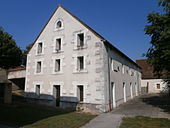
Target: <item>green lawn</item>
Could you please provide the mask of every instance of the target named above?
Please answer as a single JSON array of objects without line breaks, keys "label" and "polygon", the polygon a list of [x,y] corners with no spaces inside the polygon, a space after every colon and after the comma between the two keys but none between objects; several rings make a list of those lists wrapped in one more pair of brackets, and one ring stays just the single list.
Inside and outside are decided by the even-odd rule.
[{"label": "green lawn", "polygon": [[121,125],[120,128],[170,128],[170,120],[162,118],[152,118],[140,116],[136,116],[138,117],[130,118],[126,117],[125,119],[124,117]]},{"label": "green lawn", "polygon": [[88,114],[75,112],[68,111],[60,109],[46,107],[42,106],[20,105],[0,105],[0,122],[1,124],[5,124],[13,126],[20,126],[18,127],[25,126],[27,128],[78,128],[83,125],[90,121],[91,119],[95,117],[95,115]]}]

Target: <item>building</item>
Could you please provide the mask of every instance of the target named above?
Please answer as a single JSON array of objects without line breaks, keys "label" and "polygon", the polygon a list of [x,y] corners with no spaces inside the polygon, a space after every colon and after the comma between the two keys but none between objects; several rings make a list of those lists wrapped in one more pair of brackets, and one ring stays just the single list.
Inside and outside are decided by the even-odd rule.
[{"label": "building", "polygon": [[8,103],[8,104],[12,102],[12,94],[11,89],[12,91],[12,86],[10,82],[8,81],[7,76],[7,71],[4,69],[0,68],[0,104],[1,102],[4,103]]},{"label": "building", "polygon": [[58,106],[63,108],[67,108],[71,107],[76,108],[95,110],[102,112],[108,111],[140,94],[141,89],[140,80],[141,77],[140,68],[137,64],[116,48],[91,28],[61,6],[59,6],[52,15],[43,29],[36,39],[34,44],[27,57],[26,80],[25,91],[26,97],[35,99],[36,102],[54,106]]},{"label": "building", "polygon": [[141,84],[142,92],[143,94],[148,93],[159,93],[165,89],[166,85],[163,81],[163,79],[161,78],[157,78],[159,77],[154,74],[154,69],[152,65],[151,67],[150,63],[149,65],[146,59],[139,59],[141,60],[136,60],[136,62],[142,69],[142,77]]}]

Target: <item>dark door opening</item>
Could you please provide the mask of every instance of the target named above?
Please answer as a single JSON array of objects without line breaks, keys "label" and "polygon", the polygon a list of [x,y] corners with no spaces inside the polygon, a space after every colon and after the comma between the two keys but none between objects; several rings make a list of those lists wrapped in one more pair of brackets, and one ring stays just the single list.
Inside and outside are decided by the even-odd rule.
[{"label": "dark door opening", "polygon": [[60,85],[54,85],[53,89],[53,93],[54,97],[56,100],[56,106],[59,107],[60,105]]}]

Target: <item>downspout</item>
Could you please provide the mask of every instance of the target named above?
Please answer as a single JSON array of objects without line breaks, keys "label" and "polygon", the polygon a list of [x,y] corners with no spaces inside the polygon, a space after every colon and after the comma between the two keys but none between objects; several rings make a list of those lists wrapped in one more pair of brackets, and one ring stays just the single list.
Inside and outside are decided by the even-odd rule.
[{"label": "downspout", "polygon": [[108,47],[106,47],[107,54],[108,66],[108,87],[109,91],[108,89],[109,97],[109,111],[113,110],[112,109],[111,101],[110,92],[111,88],[110,90],[110,60],[108,52],[108,50],[109,52]]}]

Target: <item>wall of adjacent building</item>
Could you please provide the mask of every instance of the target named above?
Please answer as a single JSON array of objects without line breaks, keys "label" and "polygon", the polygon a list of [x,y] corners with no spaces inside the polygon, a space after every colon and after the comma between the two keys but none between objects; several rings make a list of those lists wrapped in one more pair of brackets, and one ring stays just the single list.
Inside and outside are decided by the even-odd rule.
[{"label": "wall of adjacent building", "polygon": [[[110,76],[110,80],[108,79],[107,83],[108,86],[106,92],[106,104],[110,104],[109,101],[109,100],[111,101],[111,105],[113,105],[112,94],[112,83],[114,83],[115,89],[115,96],[116,106],[118,106],[123,103],[124,103],[123,83],[125,83],[126,93],[126,99],[127,101],[131,99],[133,97],[140,95],[141,91],[141,75],[139,67],[138,67],[134,64],[125,58],[123,57],[118,53],[117,52],[106,47],[108,52],[108,56],[109,60],[106,61],[105,67],[109,69],[107,73],[106,71],[106,75],[108,75],[109,78]],[[132,85],[132,97],[131,95],[130,86],[130,82]],[[124,67],[124,74],[123,71],[123,65]],[[127,72],[126,70],[128,70],[128,74]],[[108,72],[110,74],[107,74]],[[109,62],[109,67],[108,65]],[[111,82],[108,82],[109,81]]]},{"label": "wall of adjacent building", "polygon": [[[165,89],[166,85],[167,84],[163,82],[163,79],[142,79],[141,82],[141,87],[145,87],[148,88],[148,93],[159,93]],[[160,84],[160,90],[158,87],[157,89],[157,84]]]}]

